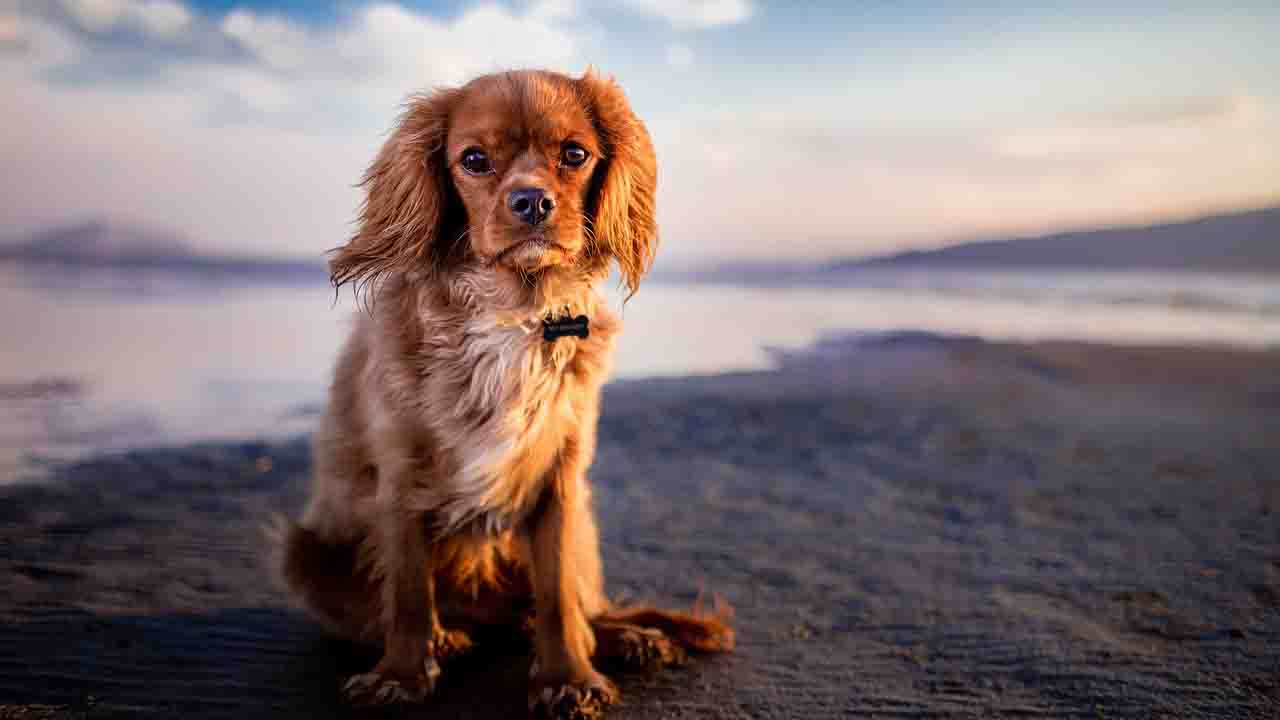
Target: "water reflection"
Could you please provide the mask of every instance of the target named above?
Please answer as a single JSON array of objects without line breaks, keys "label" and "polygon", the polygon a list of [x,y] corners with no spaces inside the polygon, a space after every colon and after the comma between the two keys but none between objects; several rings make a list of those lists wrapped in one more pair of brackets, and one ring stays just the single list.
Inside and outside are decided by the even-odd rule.
[{"label": "water reflection", "polygon": [[[353,304],[347,294],[336,299],[320,272],[233,280],[215,273],[0,267],[0,334],[6,339],[0,349],[0,481],[13,477],[35,457],[65,457],[89,450],[306,432],[321,402],[333,359],[348,330]],[[1075,339],[1114,343],[1224,344],[1255,347],[1280,344],[1280,285],[1269,279],[1123,273],[924,273],[916,271],[863,273],[836,283],[739,286],[725,283],[651,282],[621,311],[626,325],[615,364],[615,378],[708,373],[769,367],[771,359],[765,348],[801,348],[829,333],[907,329],[1014,340]]]}]

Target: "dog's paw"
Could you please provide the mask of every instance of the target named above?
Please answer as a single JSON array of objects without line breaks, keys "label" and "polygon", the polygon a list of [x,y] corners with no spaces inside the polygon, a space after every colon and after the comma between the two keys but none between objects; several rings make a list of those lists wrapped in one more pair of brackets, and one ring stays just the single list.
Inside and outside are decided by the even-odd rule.
[{"label": "dog's paw", "polygon": [[445,663],[470,651],[473,647],[473,643],[470,637],[466,632],[458,630],[445,630],[441,629],[434,634],[431,643],[431,654],[441,663]]},{"label": "dog's paw", "polygon": [[599,661],[615,668],[630,671],[654,671],[666,666],[683,664],[687,658],[684,649],[659,629],[625,625],[610,627],[600,627],[596,628],[597,646],[597,657]]},{"label": "dog's paw", "polygon": [[594,720],[600,717],[605,709],[617,701],[619,692],[607,678],[593,671],[586,680],[578,682],[533,679],[529,699],[530,716],[536,720]]},{"label": "dog's paw", "polygon": [[427,658],[422,671],[411,677],[394,676],[377,670],[352,676],[342,687],[342,695],[349,704],[359,707],[371,707],[421,703],[432,693],[440,673],[439,664],[432,658]]}]

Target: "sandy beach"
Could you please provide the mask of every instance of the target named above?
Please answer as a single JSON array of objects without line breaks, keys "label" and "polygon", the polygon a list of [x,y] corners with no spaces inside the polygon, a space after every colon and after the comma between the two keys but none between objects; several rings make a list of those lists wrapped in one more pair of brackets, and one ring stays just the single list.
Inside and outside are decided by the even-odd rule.
[{"label": "sandy beach", "polygon": [[[780,354],[778,371],[616,383],[607,390],[593,479],[611,595],[688,606],[700,593],[721,595],[737,609],[738,651],[646,677],[620,677],[625,700],[608,718],[762,718],[883,717],[1272,718],[1280,716],[1280,351],[1009,344],[905,333],[869,340],[832,341],[804,353]],[[276,512],[294,513],[302,501],[308,470],[307,438],[142,451],[81,461],[43,482],[0,489],[0,718],[197,717],[348,717],[337,696],[341,679],[371,663],[370,655],[331,639],[288,603],[269,577],[260,527]],[[447,668],[437,697],[407,717],[521,717],[527,651],[497,646]]]}]

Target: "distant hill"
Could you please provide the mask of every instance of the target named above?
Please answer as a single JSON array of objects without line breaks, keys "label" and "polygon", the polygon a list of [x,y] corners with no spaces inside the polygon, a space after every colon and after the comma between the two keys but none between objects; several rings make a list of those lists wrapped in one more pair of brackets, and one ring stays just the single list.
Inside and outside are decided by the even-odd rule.
[{"label": "distant hill", "polygon": [[172,231],[103,220],[91,221],[39,231],[22,240],[0,245],[0,261],[85,267],[113,267],[121,269],[159,269],[191,272],[236,274],[263,278],[285,276],[305,278],[324,277],[325,267],[322,261],[221,256],[197,253],[183,235]]},{"label": "distant hill", "polygon": [[824,270],[835,271],[873,266],[974,266],[1065,267],[1088,269],[1140,269],[1271,272],[1280,272],[1280,206],[1265,209],[1209,216],[1193,220],[1138,227],[1126,227],[1068,232],[1042,236],[975,242],[933,250],[908,252],[876,258],[843,260],[828,265]]},{"label": "distant hill", "polygon": [[140,262],[194,257],[195,253],[186,239],[175,232],[99,220],[93,220],[79,224],[48,229],[35,233],[25,240],[0,247],[0,257],[82,263]]}]

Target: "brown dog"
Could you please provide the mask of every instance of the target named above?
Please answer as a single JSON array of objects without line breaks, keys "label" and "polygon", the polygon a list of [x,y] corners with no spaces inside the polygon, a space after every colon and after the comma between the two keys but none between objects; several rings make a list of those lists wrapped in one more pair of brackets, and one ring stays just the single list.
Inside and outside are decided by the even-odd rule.
[{"label": "brown dog", "polygon": [[[355,236],[333,256],[330,267],[335,284],[354,283],[366,305],[338,362],[328,408],[314,441],[315,477],[304,517],[286,529],[284,572],[289,585],[326,624],[349,638],[382,645],[383,657],[372,671],[349,679],[343,693],[357,705],[421,701],[433,688],[441,661],[470,646],[469,631],[483,625],[525,626],[533,607],[534,660],[529,705],[539,715],[581,718],[616,699],[616,689],[593,667],[593,659],[651,663],[682,658],[684,651],[724,651],[735,639],[723,616],[612,607],[606,598],[586,471],[593,457],[600,393],[619,323],[597,291],[614,261],[632,294],[656,252],[655,159],[648,135],[617,85],[590,72],[578,79],[547,72],[519,71],[481,77],[464,86],[414,98],[364,178],[367,195]],[[544,337],[544,324],[580,316],[589,318],[588,337]]]}]

